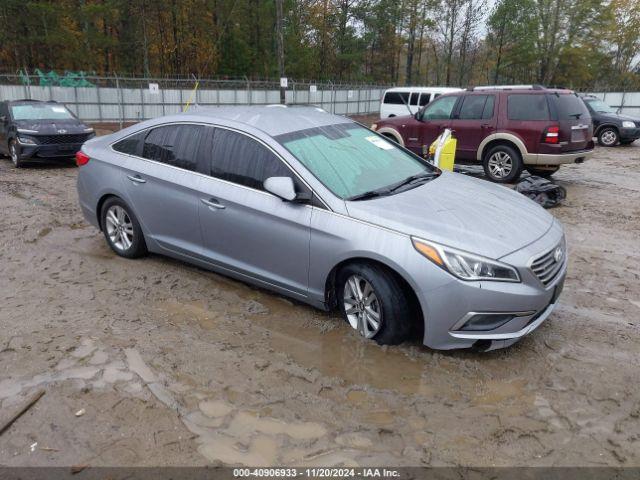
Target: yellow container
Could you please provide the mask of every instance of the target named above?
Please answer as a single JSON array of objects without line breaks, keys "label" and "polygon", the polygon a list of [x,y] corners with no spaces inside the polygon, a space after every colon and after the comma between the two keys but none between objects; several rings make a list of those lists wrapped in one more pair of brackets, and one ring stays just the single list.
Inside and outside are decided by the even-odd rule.
[{"label": "yellow container", "polygon": [[455,155],[457,144],[457,140],[451,136],[445,143],[441,150],[438,163],[438,167],[443,170],[453,171],[455,160]]}]

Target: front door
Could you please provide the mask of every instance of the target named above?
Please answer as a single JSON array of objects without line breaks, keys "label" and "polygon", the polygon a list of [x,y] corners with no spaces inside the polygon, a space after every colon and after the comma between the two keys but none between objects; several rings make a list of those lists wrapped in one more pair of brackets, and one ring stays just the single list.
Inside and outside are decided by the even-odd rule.
[{"label": "front door", "polygon": [[437,137],[441,134],[443,130],[449,126],[450,118],[459,96],[444,96],[439,98],[428,105],[418,114],[418,121],[411,126],[416,130],[407,132],[406,138],[412,141],[406,146],[414,152],[422,156],[426,156],[429,147]]},{"label": "front door", "polygon": [[236,131],[217,127],[211,137],[209,178],[201,178],[198,207],[205,257],[214,264],[240,274],[254,278],[303,297],[307,297],[310,241],[310,225],[312,208],[305,204],[284,201],[264,190],[263,183],[266,178],[284,176],[293,178],[298,190],[306,188],[274,152],[254,138]]},{"label": "front door", "polygon": [[496,96],[492,95],[471,93],[464,96],[461,102],[454,112],[450,125],[454,136],[457,140],[456,158],[463,160],[476,160],[479,146],[483,139],[495,131],[497,126],[497,118],[495,104]]}]

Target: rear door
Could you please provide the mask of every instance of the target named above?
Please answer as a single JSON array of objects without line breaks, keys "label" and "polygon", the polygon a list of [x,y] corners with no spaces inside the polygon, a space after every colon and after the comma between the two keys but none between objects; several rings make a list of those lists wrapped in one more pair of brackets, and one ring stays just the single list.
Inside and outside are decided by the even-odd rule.
[{"label": "rear door", "polygon": [[496,100],[496,96],[491,94],[480,94],[474,93],[463,96],[462,100],[456,109],[450,124],[450,128],[454,131],[454,136],[457,140],[457,146],[456,157],[465,160],[476,160],[478,148],[483,139],[495,131],[497,123],[497,118],[495,104]]},{"label": "rear door", "polygon": [[298,191],[310,192],[283,161],[267,146],[254,138],[242,133],[217,126],[209,137],[207,156],[209,160],[208,177],[201,180],[198,207],[205,256],[214,263],[235,272],[255,278],[303,297],[307,296],[310,240],[310,225],[312,209],[309,205],[285,201],[264,190],[263,182],[270,176],[287,176],[293,178]]},{"label": "rear door", "polygon": [[199,197],[197,187],[200,177],[196,172],[198,161],[200,142],[206,127],[193,124],[173,124],[155,127],[145,133],[137,152],[137,157],[128,162],[124,180],[133,209],[146,231],[145,233],[161,247],[176,253],[192,255],[201,252],[201,240],[198,217],[198,205]]},{"label": "rear door", "polygon": [[592,138],[593,134],[593,128],[589,111],[583,101],[574,93],[556,93],[548,94],[551,117],[557,121],[560,127],[559,136],[559,143],[563,152],[587,149]]}]

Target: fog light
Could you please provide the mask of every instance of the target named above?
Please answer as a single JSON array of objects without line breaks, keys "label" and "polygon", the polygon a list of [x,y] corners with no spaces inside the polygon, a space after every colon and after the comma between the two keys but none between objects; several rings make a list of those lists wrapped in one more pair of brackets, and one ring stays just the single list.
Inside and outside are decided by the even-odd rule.
[{"label": "fog light", "polygon": [[511,320],[516,316],[512,314],[476,314],[469,318],[466,322],[459,330],[472,331],[487,331],[497,329]]}]

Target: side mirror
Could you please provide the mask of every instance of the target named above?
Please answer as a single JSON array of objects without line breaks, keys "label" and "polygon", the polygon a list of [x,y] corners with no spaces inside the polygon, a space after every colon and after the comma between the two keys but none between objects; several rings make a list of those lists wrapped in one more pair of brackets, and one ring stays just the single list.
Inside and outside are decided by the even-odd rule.
[{"label": "side mirror", "polygon": [[286,201],[294,201],[297,197],[293,180],[289,177],[269,177],[264,182],[264,186],[265,190],[277,196]]}]

